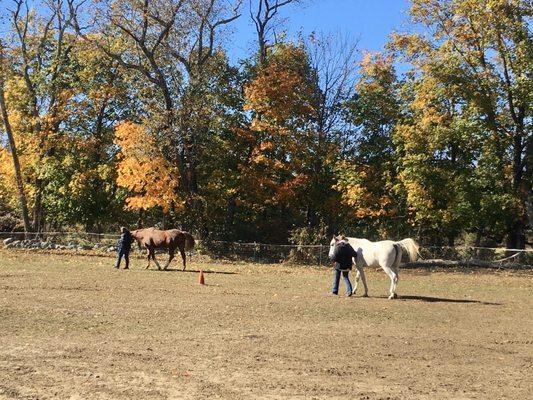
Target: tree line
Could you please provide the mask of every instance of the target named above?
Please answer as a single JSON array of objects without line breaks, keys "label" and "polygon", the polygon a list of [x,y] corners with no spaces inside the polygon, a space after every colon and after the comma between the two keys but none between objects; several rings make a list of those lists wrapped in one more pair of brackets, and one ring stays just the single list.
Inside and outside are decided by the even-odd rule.
[{"label": "tree line", "polygon": [[[408,32],[392,32],[383,51],[365,54],[349,36],[312,33],[291,38],[284,33],[285,18],[305,5],[299,0],[68,0],[1,0],[0,39],[0,212],[4,228],[31,231],[78,229],[105,232],[124,224],[130,226],[158,224],[191,230],[203,238],[281,243],[319,243],[335,231],[374,239],[413,236],[427,244],[450,245],[464,240],[480,245],[505,245],[511,248],[524,248],[533,222],[532,55],[531,2],[524,0],[411,0]],[[249,19],[256,30],[255,49],[239,60],[230,60],[232,26],[243,17]]]}]

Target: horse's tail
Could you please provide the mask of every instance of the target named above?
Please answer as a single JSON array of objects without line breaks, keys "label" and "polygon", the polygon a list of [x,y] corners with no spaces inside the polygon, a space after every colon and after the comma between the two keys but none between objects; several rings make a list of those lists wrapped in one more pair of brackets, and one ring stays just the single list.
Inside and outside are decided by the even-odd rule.
[{"label": "horse's tail", "polygon": [[190,233],[186,232],[184,232],[185,238],[185,250],[189,250],[193,249],[195,245],[195,241],[193,237]]},{"label": "horse's tail", "polygon": [[416,261],[419,255],[419,246],[416,242],[416,241],[410,238],[407,238],[400,241],[396,242],[396,244],[400,245],[402,249],[406,251],[408,253],[409,259],[411,262]]},{"label": "horse's tail", "polygon": [[398,267],[399,267],[402,257],[402,246],[397,242],[396,241],[393,245],[395,250],[395,259],[393,265],[393,266]]}]

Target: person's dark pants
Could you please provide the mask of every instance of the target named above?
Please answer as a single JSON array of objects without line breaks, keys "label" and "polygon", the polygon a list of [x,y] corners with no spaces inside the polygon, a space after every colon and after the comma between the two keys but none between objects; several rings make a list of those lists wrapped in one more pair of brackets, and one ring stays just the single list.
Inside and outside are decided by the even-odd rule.
[{"label": "person's dark pants", "polygon": [[343,278],[346,285],[346,295],[350,296],[352,293],[352,287],[351,283],[349,279],[349,270],[344,270],[334,269],[334,275],[333,288],[332,293],[336,295],[338,294],[340,277],[342,272],[342,274]]},{"label": "person's dark pants", "polygon": [[122,250],[120,251],[119,251],[115,267],[116,268],[118,269],[120,266],[121,259],[124,258],[125,262],[125,268],[123,269],[128,269],[129,267],[129,252]]}]

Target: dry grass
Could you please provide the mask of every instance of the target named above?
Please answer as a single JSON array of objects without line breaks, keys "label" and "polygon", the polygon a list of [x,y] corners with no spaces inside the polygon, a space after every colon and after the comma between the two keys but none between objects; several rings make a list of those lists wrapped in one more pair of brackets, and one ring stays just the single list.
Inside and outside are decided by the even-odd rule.
[{"label": "dry grass", "polygon": [[0,399],[179,399],[217,398],[238,399],[261,398],[440,399],[524,399],[533,397],[531,370],[533,361],[532,274],[489,271],[470,273],[451,272],[403,271],[400,276],[399,293],[402,298],[396,301],[386,300],[388,282],[384,273],[368,270],[371,298],[327,298],[332,272],[326,269],[193,261],[190,268],[208,270],[205,286],[199,286],[197,272],[144,270],[144,261],[134,259],[132,271],[113,270],[112,259],[106,258],[0,251]]}]

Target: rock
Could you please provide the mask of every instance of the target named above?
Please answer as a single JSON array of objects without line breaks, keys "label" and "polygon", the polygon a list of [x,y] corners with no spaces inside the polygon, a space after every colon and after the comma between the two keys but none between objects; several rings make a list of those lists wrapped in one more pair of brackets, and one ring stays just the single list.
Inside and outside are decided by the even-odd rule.
[{"label": "rock", "polygon": [[6,244],[6,248],[13,248],[20,247],[21,241],[17,240],[15,240],[11,242],[7,245]]},{"label": "rock", "polygon": [[9,237],[11,238],[7,238],[3,240],[4,247],[5,246],[6,246],[14,241],[16,239]]}]

